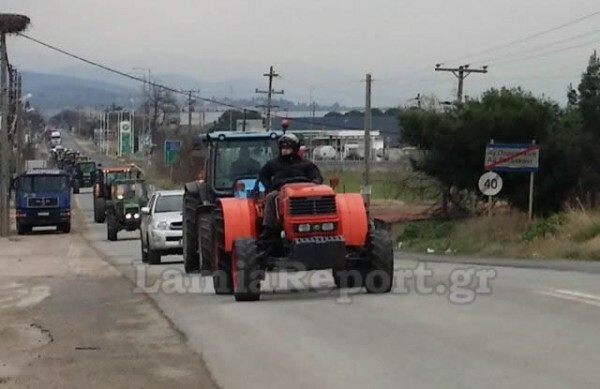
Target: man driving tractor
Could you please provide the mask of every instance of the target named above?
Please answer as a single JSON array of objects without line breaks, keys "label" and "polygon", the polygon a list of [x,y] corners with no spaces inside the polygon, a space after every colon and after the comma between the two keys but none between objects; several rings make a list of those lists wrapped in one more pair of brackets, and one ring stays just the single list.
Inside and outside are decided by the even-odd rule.
[{"label": "man driving tractor", "polygon": [[286,133],[279,140],[279,156],[267,162],[259,172],[259,179],[265,187],[267,192],[264,203],[263,230],[259,240],[259,247],[261,247],[261,251],[268,249],[270,240],[277,237],[278,230],[277,225],[276,200],[279,193],[279,189],[286,183],[291,182],[296,178],[307,179],[317,184],[323,184],[323,178],[319,169],[315,164],[308,160],[303,159],[299,154],[300,146],[299,140],[293,133]]},{"label": "man driving tractor", "polygon": [[239,153],[239,157],[238,160],[234,161],[231,168],[231,173],[232,177],[248,176],[257,174],[261,168],[259,162],[252,158],[249,148],[245,146],[241,146]]}]

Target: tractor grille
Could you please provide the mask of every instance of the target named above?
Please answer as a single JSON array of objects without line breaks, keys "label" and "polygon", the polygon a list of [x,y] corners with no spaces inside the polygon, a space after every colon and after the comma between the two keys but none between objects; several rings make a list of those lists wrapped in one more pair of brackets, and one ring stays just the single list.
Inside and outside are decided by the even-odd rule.
[{"label": "tractor grille", "polygon": [[139,213],[139,212],[138,208],[126,208],[125,210],[125,214],[129,214],[134,215],[134,214]]},{"label": "tractor grille", "polygon": [[58,207],[58,198],[54,197],[50,198],[29,198],[28,201],[28,207],[36,208],[57,207]]},{"label": "tractor grille", "polygon": [[173,230],[182,230],[182,222],[174,222],[170,223],[170,229]]},{"label": "tractor grille", "polygon": [[291,216],[309,215],[328,214],[336,214],[336,202],[334,196],[329,196],[325,197],[306,197],[290,198],[290,212]]}]

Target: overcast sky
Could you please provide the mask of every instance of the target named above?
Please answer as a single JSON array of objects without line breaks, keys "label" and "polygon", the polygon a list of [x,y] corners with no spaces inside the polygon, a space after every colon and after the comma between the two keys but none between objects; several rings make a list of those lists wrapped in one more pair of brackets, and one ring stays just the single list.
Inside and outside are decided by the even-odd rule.
[{"label": "overcast sky", "polygon": [[[179,73],[206,81],[246,78],[255,79],[258,87],[265,83],[263,74],[272,64],[282,76],[275,86],[307,98],[312,85],[315,99],[361,104],[364,99],[364,74],[370,71],[374,79],[373,91],[374,105],[385,106],[403,104],[418,93],[435,94],[444,99],[451,99],[456,92],[456,79],[449,73],[433,72],[435,64],[444,61],[448,67],[470,62],[472,67],[489,64],[489,74],[473,74],[465,82],[465,94],[475,96],[491,86],[518,85],[562,101],[568,82],[577,82],[593,49],[600,46],[600,15],[568,27],[523,43],[477,56],[470,55],[532,34],[600,10],[599,0],[436,0],[410,1],[388,0],[89,0],[1,0],[1,11],[24,13],[32,19],[29,35],[85,57],[128,71],[133,67],[150,67],[156,73]],[[83,65],[21,38],[11,37],[9,42],[10,60],[22,69],[52,72]]]}]

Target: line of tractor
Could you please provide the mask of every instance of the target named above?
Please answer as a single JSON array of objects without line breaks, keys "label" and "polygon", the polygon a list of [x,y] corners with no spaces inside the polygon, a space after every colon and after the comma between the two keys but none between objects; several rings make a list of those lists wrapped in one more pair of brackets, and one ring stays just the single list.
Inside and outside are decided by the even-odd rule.
[{"label": "line of tractor", "polygon": [[[55,222],[66,233],[70,228],[70,192],[78,193],[81,188],[92,188],[94,223],[105,224],[107,241],[116,242],[120,231],[139,231],[142,261],[151,265],[160,263],[162,255],[182,254],[185,272],[211,276],[216,294],[234,296],[237,301],[255,301],[260,299],[262,282],[270,271],[306,271],[330,269],[337,287],[364,287],[368,293],[389,293],[392,287],[393,273],[393,251],[391,238],[386,230],[376,228],[368,213],[363,196],[358,193],[337,193],[332,185],[318,184],[302,177],[291,178],[282,184],[276,199],[277,228],[276,239],[271,239],[267,250],[259,250],[257,242],[262,233],[266,191],[255,170],[279,155],[278,141],[285,131],[257,132],[210,132],[202,136],[197,178],[178,191],[155,191],[151,194],[142,172],[133,165],[103,166],[82,156],[62,157],[54,150],[51,159],[56,166],[54,170],[34,169],[24,173],[17,179],[17,223],[20,234],[26,232],[40,220],[44,226]],[[62,177],[62,181],[54,188],[41,188],[51,176]],[[56,205],[49,197],[57,197],[58,208],[49,211],[42,207],[52,207]]]}]

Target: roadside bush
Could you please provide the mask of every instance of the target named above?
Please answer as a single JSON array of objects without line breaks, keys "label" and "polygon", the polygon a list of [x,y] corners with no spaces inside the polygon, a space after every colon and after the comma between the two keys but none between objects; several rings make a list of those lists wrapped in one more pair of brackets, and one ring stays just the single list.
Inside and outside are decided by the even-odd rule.
[{"label": "roadside bush", "polygon": [[541,238],[558,233],[561,226],[565,223],[566,219],[563,214],[556,214],[547,218],[535,220],[523,234],[522,239],[524,241],[531,241],[536,239]]}]

